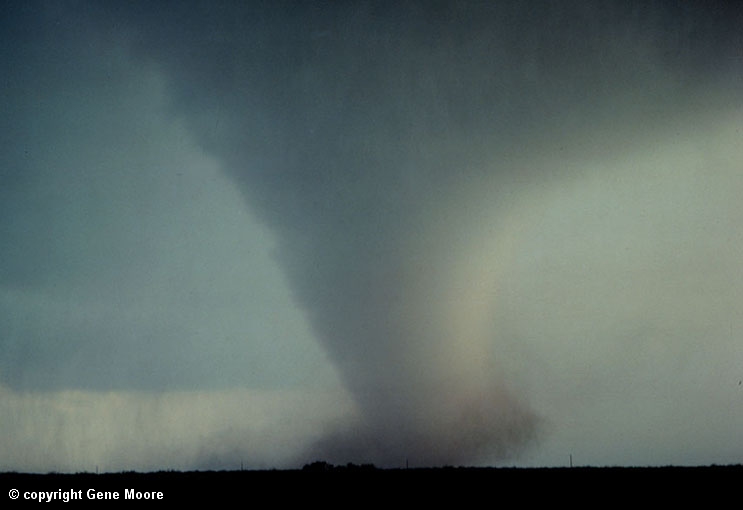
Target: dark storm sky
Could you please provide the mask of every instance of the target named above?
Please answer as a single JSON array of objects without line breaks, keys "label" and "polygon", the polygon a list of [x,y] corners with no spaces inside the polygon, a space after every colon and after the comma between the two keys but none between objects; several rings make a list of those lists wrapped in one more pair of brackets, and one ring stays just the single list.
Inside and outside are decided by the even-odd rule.
[{"label": "dark storm sky", "polygon": [[[94,463],[147,469],[165,461],[178,467],[221,466],[247,457],[256,465],[284,465],[316,458],[395,465],[407,458],[426,465],[483,463],[560,464],[570,454],[595,465],[738,462],[741,454],[741,272],[742,166],[743,9],[731,2],[410,2],[281,2],[5,3],[2,15],[0,162],[0,376],[7,469],[78,469]],[[69,446],[45,461],[40,448],[59,442],[94,444],[85,453]],[[148,438],[148,448],[131,449],[134,428]],[[12,444],[36,445],[25,453]]]}]

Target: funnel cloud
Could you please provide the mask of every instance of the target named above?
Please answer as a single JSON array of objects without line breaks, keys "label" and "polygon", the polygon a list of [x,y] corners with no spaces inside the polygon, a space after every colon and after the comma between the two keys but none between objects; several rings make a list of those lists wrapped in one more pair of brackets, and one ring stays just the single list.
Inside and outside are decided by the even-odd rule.
[{"label": "funnel cloud", "polygon": [[[76,2],[46,5],[29,14],[16,4],[14,16],[31,26],[87,27],[83,37],[64,36],[75,74],[110,65],[111,54],[89,48],[114,48],[127,73],[119,78],[125,83],[152,83],[131,99],[134,108],[159,105],[155,121],[172,127],[240,199],[252,216],[245,227],[270,233],[271,259],[290,295],[273,312],[278,323],[289,309],[304,319],[315,346],[309,372],[327,361],[354,407],[299,438],[293,461],[357,462],[396,467],[406,462],[426,466],[506,463],[552,464],[571,453],[593,463],[723,462],[743,452],[738,433],[743,414],[729,409],[743,360],[737,329],[743,325],[740,219],[743,101],[743,10],[733,2],[481,2],[477,1],[229,2],[163,2],[106,6]],[[34,280],[20,257],[0,285],[19,288]],[[700,413],[719,417],[709,435],[693,440]],[[174,342],[185,322],[152,326]],[[10,84],[7,103],[22,102]],[[180,150],[173,141],[161,157]],[[240,250],[225,248],[237,262]],[[226,212],[210,225],[225,224]],[[143,179],[130,185],[148,190]],[[693,441],[693,452],[678,446]]]}]

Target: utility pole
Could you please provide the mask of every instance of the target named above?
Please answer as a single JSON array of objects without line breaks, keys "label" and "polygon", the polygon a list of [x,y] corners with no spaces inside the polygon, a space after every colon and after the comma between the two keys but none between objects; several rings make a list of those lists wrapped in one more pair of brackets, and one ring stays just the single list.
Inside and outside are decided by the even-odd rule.
[{"label": "utility pole", "polygon": [[574,467],[573,466],[572,452],[569,456],[570,460],[570,468]]}]

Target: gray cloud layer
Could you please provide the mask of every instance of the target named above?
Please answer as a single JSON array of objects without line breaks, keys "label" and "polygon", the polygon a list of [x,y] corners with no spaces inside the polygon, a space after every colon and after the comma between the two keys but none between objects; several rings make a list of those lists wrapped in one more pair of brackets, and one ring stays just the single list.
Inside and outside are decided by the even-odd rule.
[{"label": "gray cloud layer", "polygon": [[[613,450],[606,458],[590,447],[583,457],[599,462],[622,455],[622,440],[608,441],[596,427],[631,436],[638,453],[618,461],[654,462],[640,453],[655,443],[657,456],[681,462],[715,457],[741,421],[740,412],[723,418],[709,447],[686,458],[680,445],[694,435],[677,429],[678,440],[637,437],[638,429],[664,430],[702,408],[715,415],[730,404],[723,389],[737,383],[735,329],[743,323],[734,302],[740,291],[738,205],[740,154],[741,10],[733,4],[605,2],[601,4],[532,2],[352,2],[343,4],[163,2],[105,9],[76,3],[42,17],[49,40],[28,36],[29,42],[12,46],[32,54],[12,61],[19,85],[38,81],[24,74],[25,62],[46,62],[44,77],[74,75],[74,80],[37,86],[39,98],[60,98],[37,112],[19,109],[7,127],[21,125],[31,141],[60,117],[72,121],[71,129],[54,126],[75,141],[91,136],[84,121],[71,120],[64,93],[80,103],[78,83],[97,90],[87,111],[99,115],[121,91],[151,75],[163,78],[130,99],[138,122],[181,122],[185,133],[235,182],[253,212],[275,235],[276,257],[295,299],[361,411],[361,422],[328,434],[304,455],[392,464],[406,455],[423,464],[486,462],[516,454],[534,439],[558,437],[541,459],[580,448],[578,431]],[[119,284],[130,280],[108,264],[124,255],[118,244],[83,248],[84,258],[70,256],[69,245],[8,248],[4,283],[26,288],[40,275],[25,253],[53,253],[58,276],[92,269],[101,260]],[[36,185],[51,191],[40,212],[52,217],[75,246],[116,225],[127,213],[101,224],[100,206],[53,212],[57,173],[40,173]],[[95,140],[125,151],[106,175],[120,171],[135,200],[152,187],[153,173],[132,174],[123,134],[130,125],[137,137],[153,130],[130,123],[95,133]],[[107,76],[111,54],[95,54],[111,33],[128,43],[119,49],[131,60],[125,76]],[[167,345],[181,334],[176,323],[151,332]],[[156,153],[191,156],[175,142],[160,140]],[[6,169],[29,156],[15,137]],[[25,226],[7,220],[3,225],[18,239]],[[8,180],[28,191],[21,174],[6,170]],[[33,157],[65,158],[64,150],[50,150]],[[163,254],[155,250],[150,261],[132,267],[159,265]],[[153,217],[135,202],[128,214]],[[162,110],[153,113],[151,101],[160,93]],[[146,142],[130,141],[139,158]],[[214,223],[232,222],[226,211]],[[58,30],[66,45],[53,45]],[[159,240],[169,229],[154,227]],[[712,381],[724,372],[724,386]],[[638,421],[625,417],[632,408]]]},{"label": "gray cloud layer", "polygon": [[[4,382],[14,388],[34,390],[62,387],[93,389],[214,389],[245,385],[269,388],[289,386],[332,375],[301,314],[293,311],[293,298],[272,256],[276,238],[245,209],[244,199],[220,169],[218,162],[200,149],[182,121],[170,114],[163,76],[154,66],[133,60],[123,35],[96,27],[88,18],[92,8],[70,4],[57,13],[53,5],[18,5],[7,8],[31,11],[7,18],[4,64],[2,135],[2,236],[0,274],[2,349],[0,369]],[[286,310],[276,321],[276,309]]]}]

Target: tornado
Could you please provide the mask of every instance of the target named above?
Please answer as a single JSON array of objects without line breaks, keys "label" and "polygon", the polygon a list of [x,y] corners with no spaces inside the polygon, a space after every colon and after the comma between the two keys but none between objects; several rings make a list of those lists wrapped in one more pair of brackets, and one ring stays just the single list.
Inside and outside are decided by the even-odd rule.
[{"label": "tornado", "polygon": [[651,133],[667,132],[701,111],[716,111],[738,93],[732,85],[740,75],[740,10],[725,2],[459,2],[439,1],[255,2],[170,2],[95,8],[101,26],[127,26],[132,52],[157,66],[166,78],[172,115],[183,118],[198,142],[236,183],[250,208],[277,236],[276,258],[299,305],[359,408],[354,421],[327,428],[319,441],[303,446],[302,459],[394,465],[466,465],[508,460],[541,437],[547,422],[532,406],[519,372],[535,370],[516,354],[518,335],[504,316],[515,266],[538,253],[513,249],[528,218],[552,192],[593,177],[621,179],[630,173],[613,174],[598,162],[633,152]]}]

